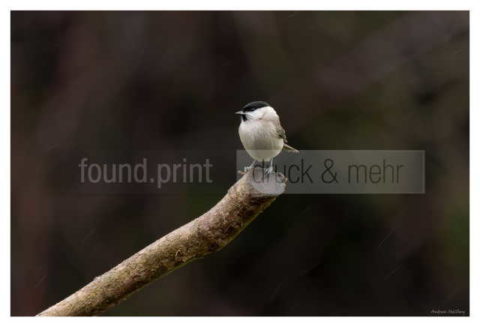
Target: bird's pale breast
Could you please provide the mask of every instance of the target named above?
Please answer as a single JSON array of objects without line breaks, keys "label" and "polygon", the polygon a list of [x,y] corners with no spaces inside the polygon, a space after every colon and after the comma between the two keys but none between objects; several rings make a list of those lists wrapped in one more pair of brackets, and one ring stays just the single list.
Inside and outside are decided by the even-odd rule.
[{"label": "bird's pale breast", "polygon": [[245,149],[252,158],[259,161],[267,161],[272,159],[280,153],[283,147],[283,139],[278,136],[276,131],[275,126],[272,122],[259,120],[257,121],[249,121],[241,123],[239,129],[239,135],[242,143]]}]

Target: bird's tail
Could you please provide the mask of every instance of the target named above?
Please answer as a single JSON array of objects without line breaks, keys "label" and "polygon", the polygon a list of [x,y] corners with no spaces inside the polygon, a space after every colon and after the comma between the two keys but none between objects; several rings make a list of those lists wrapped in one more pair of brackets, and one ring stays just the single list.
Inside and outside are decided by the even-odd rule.
[{"label": "bird's tail", "polygon": [[285,143],[283,147],[283,150],[286,151],[291,152],[298,153],[300,152],[296,149],[292,147]]}]

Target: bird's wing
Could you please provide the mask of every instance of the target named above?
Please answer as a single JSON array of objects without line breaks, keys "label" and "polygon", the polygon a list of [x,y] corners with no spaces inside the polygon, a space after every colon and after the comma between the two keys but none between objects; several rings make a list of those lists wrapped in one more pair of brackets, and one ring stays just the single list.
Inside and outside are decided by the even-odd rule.
[{"label": "bird's wing", "polygon": [[282,127],[280,123],[276,126],[276,131],[278,136],[283,139],[284,143],[283,150],[297,153],[299,152],[298,150],[292,147],[287,144],[287,139],[285,130]]},{"label": "bird's wing", "polygon": [[278,136],[283,139],[284,143],[287,143],[287,140],[285,131],[279,123],[277,127],[276,126],[276,131]]}]

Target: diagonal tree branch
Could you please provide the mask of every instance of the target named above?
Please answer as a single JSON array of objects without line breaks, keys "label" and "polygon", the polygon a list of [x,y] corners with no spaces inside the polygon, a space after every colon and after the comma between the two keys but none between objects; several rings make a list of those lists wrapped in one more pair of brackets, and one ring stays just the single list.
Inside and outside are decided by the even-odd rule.
[{"label": "diagonal tree branch", "polygon": [[259,214],[274,201],[276,197],[284,192],[286,180],[281,174],[272,174],[268,178],[264,177],[261,168],[251,170],[232,186],[224,197],[206,213],[161,238],[135,254],[104,274],[95,278],[92,282],[70,296],[39,314],[39,316],[80,316],[97,315],[114,306],[134,292],[158,278],[185,264],[221,249],[229,243]]}]

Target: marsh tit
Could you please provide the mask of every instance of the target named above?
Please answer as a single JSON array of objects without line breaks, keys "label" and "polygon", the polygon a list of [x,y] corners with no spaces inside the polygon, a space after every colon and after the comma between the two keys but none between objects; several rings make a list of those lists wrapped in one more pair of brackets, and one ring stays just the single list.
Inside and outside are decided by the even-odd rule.
[{"label": "marsh tit", "polygon": [[263,101],[254,101],[244,106],[241,110],[235,113],[241,115],[241,122],[239,128],[239,135],[242,143],[246,151],[254,160],[250,168],[254,167],[256,161],[264,163],[269,162],[267,173],[273,172],[273,158],[277,156],[282,150],[297,152],[299,151],[286,144],[287,142],[285,131],[281,125],[279,117],[275,110],[267,103]]}]

